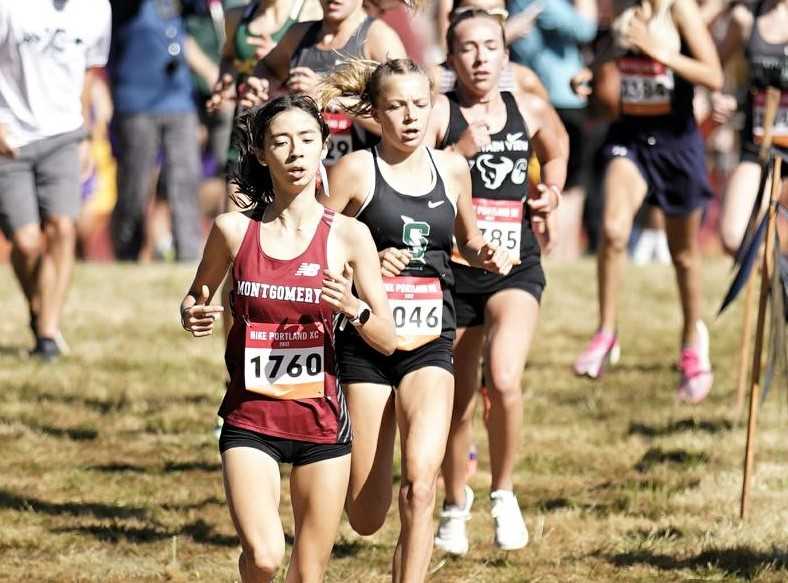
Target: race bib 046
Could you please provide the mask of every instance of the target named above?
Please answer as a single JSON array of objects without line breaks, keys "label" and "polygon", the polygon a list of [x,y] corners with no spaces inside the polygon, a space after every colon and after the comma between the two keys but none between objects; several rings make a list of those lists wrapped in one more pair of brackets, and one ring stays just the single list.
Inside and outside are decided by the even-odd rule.
[{"label": "race bib 046", "polygon": [[[788,92],[782,91],[780,101],[776,114],[772,131],[772,141],[773,145],[785,148],[788,147]],[[763,140],[764,136],[764,124],[766,95],[765,91],[760,91],[753,96],[753,139],[756,144],[760,144]]]},{"label": "race bib 046", "polygon": [[384,278],[384,284],[396,329],[398,340],[398,349],[408,351],[419,347],[439,337],[442,331],[443,293],[439,278],[407,277]]},{"label": "race bib 046", "polygon": [[328,146],[328,150],[324,164],[328,166],[334,165],[340,158],[352,151],[352,119],[344,113],[338,112],[324,112],[323,116],[329,128],[330,132]]},{"label": "race bib 046", "polygon": [[[485,241],[493,242],[509,250],[515,255],[519,256],[522,237],[523,205],[521,201],[484,199],[480,198],[473,198],[473,204],[476,214],[476,222],[484,237]],[[455,245],[451,259],[458,264],[469,265]]]},{"label": "race bib 046", "polygon": [[652,116],[669,114],[671,110],[671,99],[675,84],[673,72],[663,64],[647,57],[626,57],[618,60],[618,66],[621,76],[621,98],[622,112],[627,115],[646,116]]},{"label": "race bib 046", "polygon": [[321,323],[299,324],[287,324],[249,323],[246,327],[244,357],[245,386],[247,390],[278,399],[300,399],[324,397],[325,372],[324,329]]}]

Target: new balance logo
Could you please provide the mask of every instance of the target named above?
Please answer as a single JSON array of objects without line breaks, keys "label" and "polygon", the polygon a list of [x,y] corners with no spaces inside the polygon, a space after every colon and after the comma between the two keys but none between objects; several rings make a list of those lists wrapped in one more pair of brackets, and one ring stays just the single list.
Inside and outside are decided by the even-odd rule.
[{"label": "new balance logo", "polygon": [[427,202],[429,208],[432,209],[436,208],[441,205],[446,201],[443,200],[439,200],[441,201],[428,201],[428,204]]},{"label": "new balance logo", "polygon": [[296,272],[295,271],[295,276],[313,277],[319,274],[320,269],[320,265],[315,263],[309,263],[305,262],[300,264]]}]

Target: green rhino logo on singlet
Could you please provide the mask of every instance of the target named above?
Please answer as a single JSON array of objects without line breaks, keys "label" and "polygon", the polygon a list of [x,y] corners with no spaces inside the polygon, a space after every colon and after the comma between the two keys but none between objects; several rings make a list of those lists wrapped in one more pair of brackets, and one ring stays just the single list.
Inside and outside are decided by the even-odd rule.
[{"label": "green rhino logo on singlet", "polygon": [[416,221],[408,217],[400,215],[404,223],[402,239],[403,244],[407,246],[412,256],[412,261],[418,261],[425,264],[424,258],[428,245],[428,237],[430,233],[430,226],[427,222],[421,221]]}]

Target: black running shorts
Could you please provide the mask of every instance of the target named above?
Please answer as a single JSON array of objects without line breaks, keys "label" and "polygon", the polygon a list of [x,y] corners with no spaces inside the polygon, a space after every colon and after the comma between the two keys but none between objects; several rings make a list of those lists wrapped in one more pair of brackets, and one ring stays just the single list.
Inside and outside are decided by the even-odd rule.
[{"label": "black running shorts", "polygon": [[329,443],[313,443],[271,436],[225,423],[222,427],[219,443],[219,449],[221,453],[236,447],[249,447],[266,453],[278,463],[287,463],[296,466],[305,465],[350,454],[351,450],[351,442],[333,444]]}]

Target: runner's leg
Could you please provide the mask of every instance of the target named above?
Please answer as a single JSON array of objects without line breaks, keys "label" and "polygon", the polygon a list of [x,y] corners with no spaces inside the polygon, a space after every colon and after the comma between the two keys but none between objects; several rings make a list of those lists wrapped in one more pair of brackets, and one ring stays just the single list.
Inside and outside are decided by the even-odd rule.
[{"label": "runner's leg", "polygon": [[399,505],[401,528],[393,563],[393,582],[398,583],[420,583],[426,579],[433,543],[433,511],[435,503],[437,478],[446,448],[446,442],[451,420],[454,383],[454,376],[446,370],[438,367],[424,367],[408,374],[400,382],[395,401],[402,455],[401,470],[402,475],[399,496]]},{"label": "runner's leg", "polygon": [[479,388],[479,368],[485,331],[481,325],[473,327],[458,329],[454,345],[455,361],[455,383],[454,400],[451,425],[446,448],[446,452],[442,465],[442,471],[445,487],[445,504],[463,507],[464,502],[468,455],[471,443],[473,414],[475,409],[475,395]]},{"label": "runner's leg", "polygon": [[349,521],[353,529],[360,534],[369,535],[379,530],[385,521],[392,499],[392,464],[396,425],[393,390],[389,386],[367,383],[354,383],[344,386],[353,430],[353,440],[349,486],[345,506]]},{"label": "runner's leg", "polygon": [[290,479],[290,493],[294,514],[295,540],[285,583],[322,583],[340,523],[350,472],[350,454],[341,457],[333,458],[292,468]]},{"label": "runner's leg", "polygon": [[285,551],[284,533],[279,515],[280,487],[280,475],[278,465],[274,459],[256,448],[238,447],[225,451],[222,456],[225,491],[231,516],[237,532],[241,540],[242,552],[238,562],[242,583],[271,582],[284,557]]},{"label": "runner's leg", "polygon": [[519,458],[523,417],[522,376],[539,315],[539,305],[536,299],[526,291],[518,289],[505,289],[495,294],[488,300],[485,312],[486,343],[485,360],[487,385],[491,403],[491,409],[487,424],[492,480],[491,491],[502,490],[513,491],[513,467]]},{"label": "runner's leg", "polygon": [[604,184],[605,207],[603,214],[603,234],[601,248],[598,253],[598,274],[600,321],[600,328],[611,334],[615,332],[616,324],[618,289],[621,282],[628,240],[635,214],[641,205],[647,193],[647,186],[636,165],[629,159],[621,157],[610,161],[606,172]]}]

